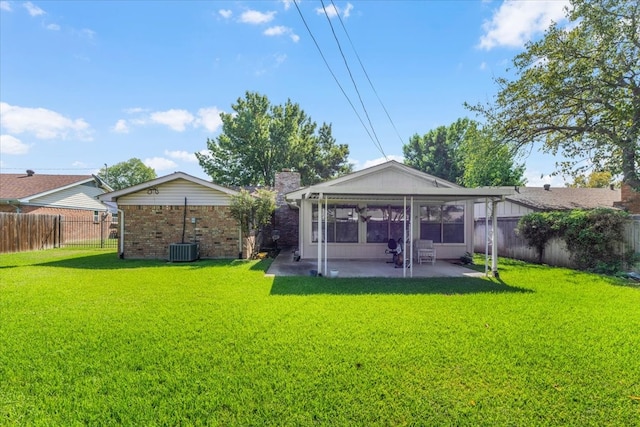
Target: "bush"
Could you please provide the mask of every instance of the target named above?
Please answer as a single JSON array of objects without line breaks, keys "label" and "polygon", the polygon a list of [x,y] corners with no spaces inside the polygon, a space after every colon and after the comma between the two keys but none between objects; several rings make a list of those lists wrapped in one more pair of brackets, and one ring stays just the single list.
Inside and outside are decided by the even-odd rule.
[{"label": "bush", "polygon": [[625,212],[603,208],[590,210],[583,210],[539,212],[526,215],[521,218],[516,229],[517,234],[527,240],[529,246],[537,249],[540,263],[542,260],[545,246],[550,239],[554,237],[562,238],[565,242],[573,260],[576,264],[577,268],[598,273],[613,274],[623,268],[622,261],[627,254],[621,253],[620,243],[624,240],[624,224],[629,215]]}]

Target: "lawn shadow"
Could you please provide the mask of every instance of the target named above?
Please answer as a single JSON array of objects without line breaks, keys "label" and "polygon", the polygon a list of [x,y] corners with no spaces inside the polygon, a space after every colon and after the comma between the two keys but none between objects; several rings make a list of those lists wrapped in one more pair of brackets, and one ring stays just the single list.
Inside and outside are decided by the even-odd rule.
[{"label": "lawn shadow", "polygon": [[534,293],[532,290],[509,285],[501,280],[489,280],[482,278],[471,277],[453,278],[338,278],[287,276],[275,276],[271,290],[271,295],[318,295],[322,294],[339,295],[395,294],[411,295],[424,294],[456,295],[486,293]]},{"label": "lawn shadow", "polygon": [[194,269],[224,267],[228,268],[241,267],[246,265],[247,260],[225,259],[201,259],[191,262],[169,262],[165,260],[133,259],[121,259],[112,253],[108,253],[61,259],[47,262],[30,264],[36,266],[41,266],[67,268],[99,270],[114,270],[163,267],[161,268],[182,267],[186,267]]}]

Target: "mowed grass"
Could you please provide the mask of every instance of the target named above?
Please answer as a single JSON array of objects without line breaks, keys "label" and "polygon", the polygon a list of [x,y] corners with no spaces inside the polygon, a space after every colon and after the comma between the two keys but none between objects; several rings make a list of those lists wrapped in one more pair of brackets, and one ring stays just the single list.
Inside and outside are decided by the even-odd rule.
[{"label": "mowed grass", "polygon": [[185,264],[117,259],[116,253],[97,250],[53,250],[0,255],[0,425],[260,425],[289,426],[324,425],[428,425],[485,426],[506,425],[629,426],[640,424],[640,290],[619,280],[567,270],[501,260],[501,279],[332,279],[317,277],[273,278],[263,274],[270,261],[203,261]]}]

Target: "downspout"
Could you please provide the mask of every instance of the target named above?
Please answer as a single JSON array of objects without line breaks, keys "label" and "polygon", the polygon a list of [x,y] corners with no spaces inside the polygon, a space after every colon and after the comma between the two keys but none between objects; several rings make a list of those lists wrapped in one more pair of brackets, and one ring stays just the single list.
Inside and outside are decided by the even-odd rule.
[{"label": "downspout", "polygon": [[124,211],[118,208],[117,211],[119,212],[120,232],[120,252],[119,257],[124,260],[124,230],[125,216]]}]

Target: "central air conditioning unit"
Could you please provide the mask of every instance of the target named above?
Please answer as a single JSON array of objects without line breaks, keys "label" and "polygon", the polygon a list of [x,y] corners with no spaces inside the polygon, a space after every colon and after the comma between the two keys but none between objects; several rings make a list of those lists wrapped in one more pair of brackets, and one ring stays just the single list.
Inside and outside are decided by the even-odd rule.
[{"label": "central air conditioning unit", "polygon": [[198,245],[197,243],[178,243],[174,244],[169,244],[169,262],[189,262],[197,260],[199,256]]}]

